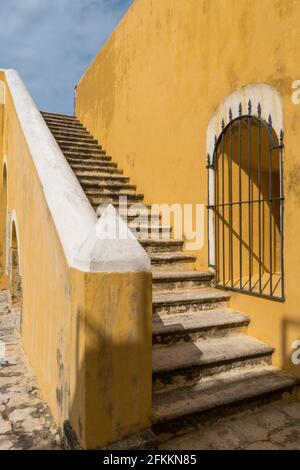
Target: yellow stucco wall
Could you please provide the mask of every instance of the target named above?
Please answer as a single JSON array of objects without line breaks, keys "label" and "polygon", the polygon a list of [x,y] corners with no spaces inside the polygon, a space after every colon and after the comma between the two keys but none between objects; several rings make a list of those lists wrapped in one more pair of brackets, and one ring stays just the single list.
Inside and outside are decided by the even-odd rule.
[{"label": "yellow stucco wall", "polygon": [[[71,357],[75,358],[76,365],[71,374],[71,404],[70,416],[76,432],[87,448],[102,447],[104,442],[109,443],[120,441],[123,437],[149,429],[151,424],[151,401],[152,379],[151,375],[152,333],[152,312],[146,308],[151,306],[151,274],[128,273],[109,273],[97,274],[85,274],[84,288],[74,287],[74,299],[81,292],[81,303],[74,314],[72,326]],[[82,420],[82,416],[89,424],[88,428]],[[76,270],[72,270],[75,277],[79,274]],[[86,433],[82,435],[84,428]]]},{"label": "yellow stucco wall", "polygon": [[[63,248],[46,201],[45,194],[19,121],[7,83],[5,107],[0,107],[0,127],[2,115],[4,111],[4,133],[0,133],[1,157],[1,189],[3,189],[2,168],[4,156],[7,162],[7,203],[10,219],[14,218],[16,223],[23,296],[22,309],[22,341],[27,358],[35,373],[44,398],[49,405],[57,424],[62,428],[65,421],[69,421],[81,445],[90,448],[101,447],[130,435],[149,429],[151,404],[151,273],[116,273],[112,274],[98,273],[84,273],[69,267]],[[5,251],[5,218],[1,216],[1,254]],[[7,286],[7,280],[2,268],[1,288]],[[0,80],[6,83],[5,74],[0,72]],[[1,198],[1,215],[5,213]],[[5,261],[1,256],[1,268]]]},{"label": "yellow stucco wall", "polygon": [[[292,81],[299,79],[300,33],[300,2],[296,0],[144,0],[135,0],[129,11],[82,78],[77,87],[76,114],[86,127],[104,146],[144,194],[147,202],[158,203],[205,203],[207,199],[206,160],[206,132],[212,114],[230,93],[243,86],[255,83],[266,83],[275,88],[282,97],[284,110],[285,150],[284,172],[285,206],[285,267],[286,301],[282,303],[255,298],[248,295],[233,294],[232,305],[250,313],[252,318],[250,332],[276,347],[275,363],[300,373],[299,366],[292,366],[290,358],[292,339],[300,339],[300,296],[298,284],[300,261],[298,234],[300,215],[300,167],[298,130],[300,122],[300,107],[291,103]],[[207,240],[198,257],[198,267],[207,268]]]}]

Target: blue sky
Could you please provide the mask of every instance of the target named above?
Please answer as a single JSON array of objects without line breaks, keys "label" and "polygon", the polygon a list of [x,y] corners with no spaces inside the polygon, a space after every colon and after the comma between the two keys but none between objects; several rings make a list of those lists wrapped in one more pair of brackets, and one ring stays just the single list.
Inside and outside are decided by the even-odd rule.
[{"label": "blue sky", "polygon": [[0,68],[13,68],[18,71],[39,108],[43,110],[66,113],[73,113],[73,91],[74,87],[96,54],[111,34],[133,0],[0,0]]}]

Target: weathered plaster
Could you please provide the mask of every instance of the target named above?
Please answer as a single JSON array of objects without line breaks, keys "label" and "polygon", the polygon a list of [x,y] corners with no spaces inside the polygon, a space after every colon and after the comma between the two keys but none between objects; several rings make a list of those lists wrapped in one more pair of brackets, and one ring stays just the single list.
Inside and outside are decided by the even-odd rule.
[{"label": "weathered plaster", "polygon": [[219,136],[221,132],[221,127],[222,119],[224,119],[225,127],[229,121],[229,111],[231,108],[234,118],[238,116],[238,107],[240,102],[242,105],[243,114],[248,114],[248,101],[251,100],[252,106],[252,115],[257,117],[258,102],[261,106],[261,118],[267,122],[269,114],[272,119],[272,126],[279,138],[280,130],[284,130],[283,113],[283,106],[282,99],[279,92],[272,86],[263,83],[261,84],[250,84],[236,90],[226,97],[224,101],[219,105],[217,110],[213,114],[209,122],[207,130],[207,152],[211,157],[213,154],[215,136]]},{"label": "weathered plaster", "polygon": [[[275,347],[275,364],[286,367],[299,375],[299,368],[291,364],[292,342],[300,337],[298,269],[300,262],[297,221],[300,220],[299,172],[299,126],[300,106],[293,103],[291,97],[294,92],[292,85],[299,77],[300,30],[299,26],[300,2],[290,1],[288,10],[286,0],[232,0],[228,15],[228,2],[216,0],[168,0],[160,1],[136,0],[112,36],[101,50],[77,85],[76,114],[94,137],[99,139],[108,152],[145,196],[145,203],[193,203],[207,203],[207,171],[205,166],[207,153],[212,147],[212,138],[207,139],[207,131],[212,114],[216,112],[210,133],[218,133],[220,129],[221,110],[226,123],[230,103],[235,114],[240,100],[245,110],[247,99],[252,98],[254,114],[260,99],[264,118],[270,113],[277,133],[284,128],[285,253],[286,302],[280,303],[237,293],[232,295],[232,306],[252,315],[250,333]],[[197,252],[197,267],[201,270],[207,269],[207,236],[203,249]]]},{"label": "weathered plaster", "polygon": [[5,85],[3,81],[1,79],[0,84],[0,104],[4,105],[5,103]]}]

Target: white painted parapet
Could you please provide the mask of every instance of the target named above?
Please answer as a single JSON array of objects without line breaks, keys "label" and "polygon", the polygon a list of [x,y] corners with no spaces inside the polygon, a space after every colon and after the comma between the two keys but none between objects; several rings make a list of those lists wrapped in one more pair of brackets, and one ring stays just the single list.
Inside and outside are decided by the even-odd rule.
[{"label": "white painted parapet", "polygon": [[145,272],[150,271],[150,259],[148,255],[129,229],[127,225],[115,210],[114,206],[110,204],[103,212],[96,225],[94,225],[75,258],[75,263],[81,271],[88,272]]},{"label": "white painted parapet", "polygon": [[[96,241],[95,235],[100,226],[104,227],[104,221],[112,223],[112,219],[117,217],[110,207],[105,216],[99,222],[95,212],[47,125],[16,70],[3,70],[19,121],[30,151],[33,161],[42,185],[45,197],[57,231],[68,263],[70,267],[81,269],[87,272],[103,272],[107,269],[122,272],[126,269],[130,271],[150,271],[150,259],[146,252],[134,237],[129,240],[110,241],[106,240]],[[5,92],[3,81],[0,85],[0,102],[4,102]]]}]

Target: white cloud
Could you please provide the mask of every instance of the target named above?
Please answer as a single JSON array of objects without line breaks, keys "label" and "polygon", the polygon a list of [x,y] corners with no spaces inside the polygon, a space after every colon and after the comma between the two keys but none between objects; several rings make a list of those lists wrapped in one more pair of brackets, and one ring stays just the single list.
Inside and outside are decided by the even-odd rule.
[{"label": "white cloud", "polygon": [[133,0],[1,0],[0,15],[0,68],[14,68],[18,71],[39,107],[43,110],[72,113],[73,109],[73,88],[95,55],[112,32]]}]

